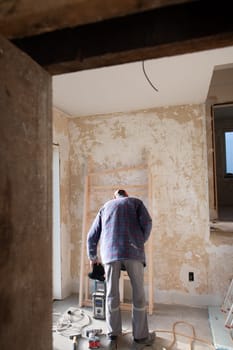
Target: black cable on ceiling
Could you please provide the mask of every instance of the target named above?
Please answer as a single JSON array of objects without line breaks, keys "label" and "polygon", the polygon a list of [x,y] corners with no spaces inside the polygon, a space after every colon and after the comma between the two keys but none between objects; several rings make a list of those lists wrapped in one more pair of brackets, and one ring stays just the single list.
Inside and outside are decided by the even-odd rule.
[{"label": "black cable on ceiling", "polygon": [[143,62],[142,60],[142,66],[143,72],[147,80],[153,89],[157,92],[159,91],[153,84],[149,78],[145,70],[144,60]]}]

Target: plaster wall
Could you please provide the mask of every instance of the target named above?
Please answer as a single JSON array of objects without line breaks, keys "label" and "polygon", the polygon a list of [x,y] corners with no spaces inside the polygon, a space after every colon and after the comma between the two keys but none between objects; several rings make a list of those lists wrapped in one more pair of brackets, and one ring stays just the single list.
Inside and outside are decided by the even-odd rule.
[{"label": "plaster wall", "polygon": [[[70,245],[72,249],[70,253],[70,272],[73,283],[73,292],[77,291],[79,279],[84,188],[84,178],[89,157],[92,157],[94,170],[133,166],[143,163],[148,163],[152,175],[151,198],[151,213],[153,220],[153,232],[154,302],[196,305],[220,304],[228,287],[231,274],[233,248],[229,241],[211,240],[209,226],[208,175],[207,162],[205,109],[204,105],[185,105],[128,113],[122,113],[69,119],[68,124],[70,143],[70,223]],[[194,282],[189,282],[188,276],[189,271],[194,272]],[[135,184],[139,179],[130,174],[130,181]],[[102,201],[97,195],[96,200],[100,206]]]}]

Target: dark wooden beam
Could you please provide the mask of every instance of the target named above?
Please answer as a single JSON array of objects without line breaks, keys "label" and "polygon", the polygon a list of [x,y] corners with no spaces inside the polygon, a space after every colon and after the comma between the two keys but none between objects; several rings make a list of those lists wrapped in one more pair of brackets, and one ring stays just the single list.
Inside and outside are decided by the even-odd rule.
[{"label": "dark wooden beam", "polygon": [[82,25],[99,22],[108,19],[120,17],[153,9],[180,3],[195,1],[197,0],[107,0],[48,0],[41,0],[37,1],[33,0],[22,1],[16,0],[0,0],[0,34],[9,39],[26,37],[27,36],[38,35],[43,33],[65,28],[70,28]]},{"label": "dark wooden beam", "polygon": [[26,52],[35,60],[52,74],[58,74],[99,67],[180,54],[233,45],[233,23],[230,2],[224,0],[220,2],[198,1],[161,8],[137,14],[96,23],[62,30],[28,38],[13,40],[14,44]]}]

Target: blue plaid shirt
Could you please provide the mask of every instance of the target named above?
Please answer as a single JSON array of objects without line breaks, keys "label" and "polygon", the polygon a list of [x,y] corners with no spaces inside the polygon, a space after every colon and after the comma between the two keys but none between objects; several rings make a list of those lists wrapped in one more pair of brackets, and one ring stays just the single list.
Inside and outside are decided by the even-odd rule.
[{"label": "blue plaid shirt", "polygon": [[97,247],[100,240],[100,253],[103,264],[121,260],[133,259],[142,261],[145,265],[145,255],[144,244],[149,237],[152,226],[152,220],[146,208],[141,200],[131,197],[121,197],[108,201],[104,205],[99,211],[87,235],[87,254],[90,260],[94,260],[97,256]]}]

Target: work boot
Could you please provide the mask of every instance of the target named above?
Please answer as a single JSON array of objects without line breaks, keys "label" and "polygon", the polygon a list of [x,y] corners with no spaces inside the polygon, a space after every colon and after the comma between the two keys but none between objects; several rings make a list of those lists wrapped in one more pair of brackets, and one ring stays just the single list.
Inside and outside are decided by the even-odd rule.
[{"label": "work boot", "polygon": [[117,336],[107,336],[107,349],[110,350],[116,350],[117,348]]},{"label": "work boot", "polygon": [[155,336],[155,332],[150,332],[147,338],[139,339],[134,339],[131,348],[131,350],[141,350],[148,346],[150,346],[154,343],[156,335]]}]

